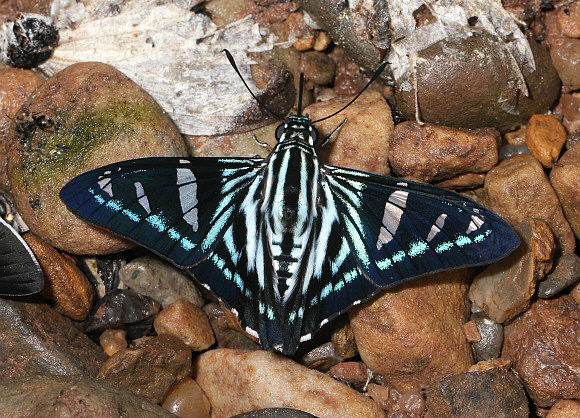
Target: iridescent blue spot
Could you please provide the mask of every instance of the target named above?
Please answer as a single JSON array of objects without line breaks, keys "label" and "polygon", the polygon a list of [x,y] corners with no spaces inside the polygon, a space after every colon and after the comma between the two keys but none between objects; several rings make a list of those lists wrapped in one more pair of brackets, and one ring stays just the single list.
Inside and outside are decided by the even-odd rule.
[{"label": "iridescent blue spot", "polygon": [[329,295],[332,290],[332,284],[329,283],[321,290],[320,299],[324,299],[325,298]]},{"label": "iridescent blue spot", "polygon": [[135,222],[139,222],[140,221],[140,217],[135,213],[132,211],[128,209],[124,209],[122,213],[124,214],[130,219]]},{"label": "iridescent blue spot", "polygon": [[408,252],[409,257],[415,257],[415,256],[424,254],[426,249],[428,249],[428,245],[426,242],[422,241],[419,241],[412,243]]},{"label": "iridescent blue spot", "polygon": [[187,251],[192,250],[195,246],[195,244],[188,239],[187,238],[183,238],[180,240],[180,244],[183,249]]},{"label": "iridescent blue spot", "polygon": [[168,234],[171,239],[177,241],[180,239],[180,235],[174,228],[170,228],[168,231]]},{"label": "iridescent blue spot", "polygon": [[261,302],[260,301],[258,306],[260,314],[263,314],[265,311],[265,307],[263,303]]},{"label": "iridescent blue spot", "polygon": [[245,290],[245,296],[250,299],[252,299],[252,295],[251,291],[247,288]]},{"label": "iridescent blue spot", "polygon": [[298,311],[298,317],[302,318],[304,313],[304,311],[303,307],[300,307]]},{"label": "iridescent blue spot", "polygon": [[392,261],[395,262],[400,262],[405,256],[406,255],[404,251],[399,251],[392,256]]},{"label": "iridescent blue spot", "polygon": [[224,277],[228,280],[231,280],[232,278],[232,273],[229,269],[225,268],[223,271],[223,273]]},{"label": "iridescent blue spot", "polygon": [[376,264],[381,270],[385,270],[391,267],[392,263],[390,259],[389,258],[385,258],[376,262]]},{"label": "iridescent blue spot", "polygon": [[100,204],[101,204],[101,205],[105,203],[105,200],[99,195],[94,195],[95,200]]},{"label": "iridescent blue spot", "polygon": [[354,279],[358,277],[358,272],[356,269],[352,269],[352,270],[346,273],[345,272],[344,279],[346,283],[348,283],[352,282]]},{"label": "iridescent blue spot", "polygon": [[449,241],[448,241],[446,242],[445,242],[436,247],[435,251],[440,254],[452,248],[453,247],[453,243]]},{"label": "iridescent blue spot", "polygon": [[122,206],[120,201],[112,199],[108,201],[105,206],[106,206],[116,211],[120,211],[122,210]]},{"label": "iridescent blue spot", "polygon": [[465,236],[459,236],[456,240],[456,244],[460,247],[470,244],[472,242],[471,239]]},{"label": "iridescent blue spot", "polygon": [[343,288],[345,284],[342,280],[338,282],[334,287],[334,291],[338,291]]},{"label": "iridescent blue spot", "polygon": [[151,226],[152,226],[160,232],[164,232],[167,228],[165,224],[165,220],[160,216],[158,215],[150,215],[150,216],[146,218],[147,222],[151,224]]},{"label": "iridescent blue spot", "polygon": [[295,311],[291,312],[288,318],[288,320],[290,323],[294,322],[296,315]]},{"label": "iridescent blue spot", "polygon": [[244,285],[243,281],[241,277],[238,273],[235,273],[233,278],[235,283],[240,290],[243,291],[244,287]]},{"label": "iridescent blue spot", "polygon": [[476,236],[473,239],[474,242],[479,243],[486,239],[486,235],[482,234],[480,234]]},{"label": "iridescent blue spot", "polygon": [[273,320],[274,318],[274,313],[271,307],[269,306],[267,310],[267,316],[269,320]]},{"label": "iridescent blue spot", "polygon": [[318,302],[318,297],[316,296],[314,296],[312,300],[310,302],[310,306],[313,306],[317,304]]}]

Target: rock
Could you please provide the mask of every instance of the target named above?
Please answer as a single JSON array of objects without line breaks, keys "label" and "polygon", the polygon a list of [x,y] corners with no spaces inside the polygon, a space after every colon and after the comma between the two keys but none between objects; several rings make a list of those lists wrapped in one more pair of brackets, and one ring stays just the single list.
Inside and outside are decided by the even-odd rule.
[{"label": "rock", "polygon": [[315,348],[304,355],[300,361],[300,363],[310,368],[325,372],[329,370],[333,366],[345,360],[337,354],[333,343],[328,342]]},{"label": "rock", "polygon": [[188,418],[209,418],[211,406],[207,397],[201,388],[193,379],[187,377],[172,387],[165,397],[161,405],[166,410],[179,417]]},{"label": "rock", "polygon": [[561,112],[563,117],[562,123],[569,133],[580,132],[580,94],[576,93],[571,94],[562,94],[558,105],[555,110]]},{"label": "rock", "polygon": [[368,381],[369,377],[368,370],[364,363],[352,361],[350,362],[342,362],[332,366],[328,372],[329,375],[338,380],[346,382],[358,387],[362,387]]},{"label": "rock", "polygon": [[[534,58],[536,69],[532,71],[528,65],[520,66],[529,91],[527,96],[518,90],[514,75],[513,60],[499,38],[485,33],[473,32],[473,36],[459,36],[437,42],[418,53],[415,70],[418,80],[418,98],[421,120],[440,125],[469,128],[492,127],[504,132],[525,123],[530,115],[546,112],[558,97],[560,82],[547,51],[533,40],[529,42]],[[396,94],[397,103],[405,119],[411,120],[415,119],[415,91],[413,86],[415,81],[414,71],[410,67],[397,83]]]},{"label": "rock", "polygon": [[25,102],[28,97],[44,80],[40,75],[29,70],[11,68],[0,71],[0,189],[4,189],[9,190],[7,171],[8,160],[7,155],[9,128],[11,122],[21,105]]},{"label": "rock", "polygon": [[409,177],[426,182],[444,179],[467,173],[481,173],[489,171],[498,161],[498,144],[500,140],[499,134],[495,129],[483,128],[474,130],[454,128],[425,124],[421,125],[416,122],[402,122],[395,127],[389,150],[389,161],[395,175],[403,177]]},{"label": "rock", "polygon": [[580,398],[580,351],[578,347],[577,331],[580,324],[580,309],[570,296],[562,296],[556,299],[546,300],[540,299],[534,302],[528,310],[505,327],[503,356],[512,360],[514,369],[523,382],[528,394],[537,406],[544,407],[550,407],[560,399],[575,399]]},{"label": "rock", "polygon": [[471,351],[463,330],[463,325],[467,320],[468,310],[466,295],[469,281],[471,277],[468,269],[457,270],[427,275],[423,279],[382,292],[379,297],[372,301],[350,310],[349,315],[360,355],[365,364],[373,371],[380,374],[396,388],[401,391],[406,391],[410,388],[426,387],[445,376],[467,370],[472,363]]},{"label": "rock", "polygon": [[470,372],[479,371],[484,371],[489,370],[495,368],[502,368],[508,371],[512,364],[511,360],[504,358],[493,358],[495,359],[487,360],[479,361],[479,362],[471,366],[468,371]]},{"label": "rock", "polygon": [[550,173],[550,180],[562,205],[563,210],[567,220],[572,228],[576,237],[580,240],[580,195],[578,192],[580,185],[580,147],[576,146],[571,148],[563,155],[558,164]]},{"label": "rock", "polygon": [[[337,116],[315,124],[319,134],[319,142],[329,135],[346,119],[345,123],[319,152],[320,158],[326,163],[383,175],[388,174],[387,158],[389,153],[389,140],[393,131],[393,123],[389,107],[380,93],[376,91],[366,91],[355,102]],[[350,101],[353,97],[346,97],[313,104],[304,109],[304,114],[309,114],[312,120],[325,117],[337,111]]]},{"label": "rock", "polygon": [[112,356],[118,351],[126,348],[127,346],[126,336],[127,332],[124,330],[114,330],[106,330],[100,335],[99,340],[100,345],[108,356]]},{"label": "rock", "polygon": [[119,272],[119,277],[122,282],[133,290],[138,293],[152,298],[160,303],[163,308],[167,307],[180,299],[185,299],[200,309],[205,304],[202,295],[193,282],[193,278],[183,270],[179,269],[167,262],[161,260],[155,257],[146,256],[137,258],[123,266]]},{"label": "rock", "polygon": [[332,40],[331,39],[324,31],[318,31],[314,39],[313,49],[317,51],[324,51],[330,44]]},{"label": "rock", "polygon": [[562,125],[555,117],[548,115],[533,115],[528,122],[526,133],[526,144],[531,153],[544,167],[551,168],[557,160],[566,141],[566,131]]},{"label": "rock", "polygon": [[509,145],[504,145],[500,148],[499,155],[499,160],[502,161],[517,155],[526,154],[530,154],[530,150],[528,148],[526,144],[520,145],[513,145],[507,144]]},{"label": "rock", "polygon": [[189,347],[194,351],[202,351],[207,349],[215,343],[214,335],[207,316],[202,310],[184,299],[180,299],[175,302],[160,312],[154,322],[154,327],[157,334],[168,334],[173,335],[179,338]]},{"label": "rock", "polygon": [[86,277],[76,265],[73,261],[64,257],[53,248],[40,238],[30,233],[26,233],[23,237],[35,255],[43,271],[45,280],[42,294],[54,303],[55,309],[60,313],[78,321],[85,320],[91,309],[93,300],[95,295],[95,291],[93,287]]},{"label": "rock", "polygon": [[562,35],[569,37],[576,38],[580,38],[580,4],[574,2],[569,4],[564,5],[558,9],[557,14],[557,24],[560,31]]},{"label": "rock", "polygon": [[16,379],[0,382],[0,390],[3,394],[0,398],[0,407],[4,416],[21,417],[94,417],[113,418],[122,416],[148,418],[175,417],[163,409],[124,389],[104,381],[82,376],[33,376],[23,379]]},{"label": "rock", "polygon": [[432,415],[438,417],[468,417],[479,418],[490,417],[529,418],[528,402],[525,391],[516,376],[504,369],[495,368],[486,371],[463,373],[447,377],[431,387],[427,394],[427,408]]},{"label": "rock", "polygon": [[580,39],[564,38],[561,41],[551,46],[550,53],[554,67],[555,67],[565,89],[575,90],[580,88],[580,75],[578,69],[580,62]]},{"label": "rock", "polygon": [[472,344],[476,360],[489,360],[497,358],[500,355],[503,341],[503,326],[494,322],[490,319],[482,312],[478,313],[473,313],[470,318],[475,324],[480,337],[480,341],[474,342]]},{"label": "rock", "polygon": [[580,403],[572,400],[561,400],[555,403],[546,416],[546,418],[577,418],[580,414]]},{"label": "rock", "polygon": [[279,355],[261,350],[251,351],[224,349],[216,349],[203,353],[196,358],[194,364],[194,378],[202,388],[210,400],[213,416],[229,416],[261,408],[282,407],[298,409],[320,417],[381,417],[384,413],[374,402],[330,377],[317,371],[309,369]]},{"label": "rock", "polygon": [[17,209],[31,230],[54,246],[69,252],[99,254],[115,252],[129,248],[131,244],[101,229],[88,225],[73,215],[59,199],[59,191],[66,182],[82,172],[110,163],[133,158],[156,156],[187,156],[185,146],[174,124],[151,97],[128,78],[112,67],[101,63],[80,63],[72,65],[45,81],[23,105],[15,116],[15,128],[11,134],[12,145],[8,171]]},{"label": "rock", "polygon": [[521,125],[517,130],[508,132],[505,133],[504,138],[505,142],[510,145],[524,145],[526,140],[525,137],[526,137],[527,125]]},{"label": "rock", "polygon": [[470,320],[471,321],[466,322],[463,327],[464,328],[464,332],[468,342],[472,343],[481,341],[481,336],[474,321]]},{"label": "rock", "polygon": [[95,377],[102,363],[106,360],[106,356],[100,348],[76,328],[70,319],[63,317],[46,304],[12,300],[0,298],[0,379],[9,379],[39,375],[83,375]]},{"label": "rock", "polygon": [[564,254],[563,256],[556,260],[554,269],[546,278],[539,283],[538,290],[538,297],[543,298],[549,298],[554,296],[563,290],[577,283],[580,279],[580,258],[575,254]]},{"label": "rock", "polygon": [[336,66],[333,60],[328,55],[318,51],[311,51],[301,54],[300,69],[304,74],[305,79],[312,82],[317,85],[327,85],[332,83],[334,79]]},{"label": "rock", "polygon": [[[420,417],[424,416],[426,407],[424,392],[417,390],[410,390],[399,392],[398,390],[391,388],[387,388],[381,385],[372,385],[372,392],[368,394],[376,401],[378,400],[382,408],[386,410],[389,417]],[[388,399],[385,400],[385,396],[388,389]]]},{"label": "rock", "polygon": [[564,253],[573,253],[575,248],[575,239],[571,228],[564,216],[558,197],[547,178],[540,163],[532,155],[518,155],[503,161],[487,173],[484,186],[487,197],[488,207],[502,217],[512,225],[516,225],[528,218],[540,219],[548,223],[556,239],[557,247]]},{"label": "rock", "polygon": [[136,342],[135,346],[120,350],[108,359],[102,366],[97,377],[116,383],[130,391],[156,404],[161,401],[171,386],[183,379],[191,374],[192,356],[191,350],[178,338],[170,335],[162,335],[155,337],[150,337],[141,342]]},{"label": "rock", "polygon": [[441,188],[453,190],[458,190],[471,189],[483,186],[485,178],[485,174],[466,173],[455,176],[449,179],[437,182],[434,185]]},{"label": "rock", "polygon": [[551,262],[554,251],[554,240],[551,232],[546,223],[536,220],[528,220],[515,227],[521,240],[521,244],[513,253],[488,267],[474,278],[469,291],[469,297],[473,303],[484,310],[488,317],[497,323],[502,323],[515,317],[529,306],[530,299],[535,292],[536,284],[551,267]]},{"label": "rock", "polygon": [[580,305],[580,283],[575,284],[570,291],[570,296],[575,300],[578,305]]},{"label": "rock", "polygon": [[343,321],[338,319],[333,322],[336,327],[332,332],[331,340],[337,355],[345,359],[353,357],[358,354],[354,334],[350,325],[346,320]]},{"label": "rock", "polygon": [[385,410],[389,410],[389,398],[392,392],[386,386],[374,383],[369,383],[367,387],[367,392],[368,396],[374,400],[379,406]]},{"label": "rock", "polygon": [[260,349],[260,345],[248,337],[248,335],[242,332],[238,324],[234,324],[228,319],[229,315],[226,308],[215,303],[209,303],[203,307],[203,310],[209,318],[210,324],[212,326],[219,348],[224,348],[248,350],[256,350]]},{"label": "rock", "polygon": [[91,315],[85,323],[85,332],[102,331],[109,329],[123,328],[127,331],[130,339],[137,338],[148,334],[151,330],[154,319],[160,309],[159,303],[145,296],[142,296],[127,289],[115,289],[96,302]]},{"label": "rock", "polygon": [[265,408],[249,412],[235,415],[229,418],[316,418],[315,416],[306,412],[294,409],[288,408]]}]

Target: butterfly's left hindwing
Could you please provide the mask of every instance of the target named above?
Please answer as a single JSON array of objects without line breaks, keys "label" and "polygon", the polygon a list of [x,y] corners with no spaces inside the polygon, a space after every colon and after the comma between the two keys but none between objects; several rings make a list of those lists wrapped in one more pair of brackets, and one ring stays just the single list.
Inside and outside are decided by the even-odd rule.
[{"label": "butterfly's left hindwing", "polygon": [[109,165],[83,174],[73,179],[62,188],[60,196],[70,210],[82,219],[134,241],[173,261],[176,265],[184,267],[191,266],[207,255],[220,239],[230,223],[251,183],[257,179],[261,168],[261,159],[209,158],[178,158],[169,157],[134,160]]}]

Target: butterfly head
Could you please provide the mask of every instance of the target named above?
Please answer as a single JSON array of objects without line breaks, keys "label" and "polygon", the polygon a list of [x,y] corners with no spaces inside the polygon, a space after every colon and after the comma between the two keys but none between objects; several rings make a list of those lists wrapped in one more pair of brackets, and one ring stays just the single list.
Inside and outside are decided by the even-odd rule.
[{"label": "butterfly head", "polygon": [[284,122],[277,127],[275,135],[278,142],[299,141],[313,146],[317,143],[319,136],[317,131],[308,115],[289,115],[284,121]]}]

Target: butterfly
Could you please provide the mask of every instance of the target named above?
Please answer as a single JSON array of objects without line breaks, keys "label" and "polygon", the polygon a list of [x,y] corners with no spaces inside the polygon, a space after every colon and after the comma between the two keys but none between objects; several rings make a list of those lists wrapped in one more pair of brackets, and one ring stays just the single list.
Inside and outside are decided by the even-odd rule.
[{"label": "butterfly", "polygon": [[507,223],[491,211],[460,195],[432,186],[324,164],[318,160],[317,147],[323,142],[314,126],[315,121],[302,114],[299,98],[298,113],[285,118],[276,130],[277,144],[266,158],[171,157],[138,159],[112,164],[83,174],[71,180],[61,189],[60,198],[77,217],[136,242],[192,273],[198,281],[225,302],[240,319],[247,333],[259,338],[262,348],[291,355],[322,326],[341,313],[366,300],[379,291],[432,272],[490,263],[507,255],[519,245],[518,236]]}]

